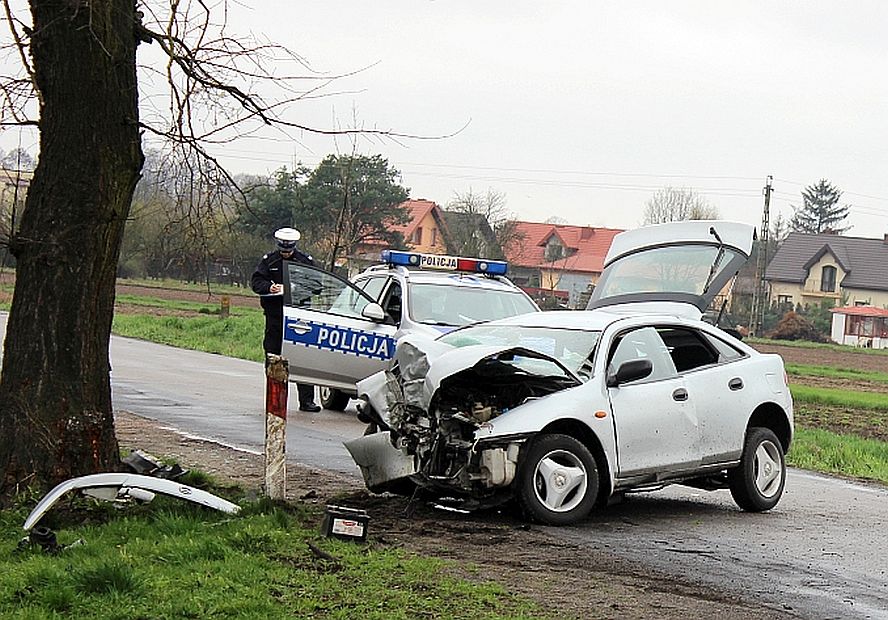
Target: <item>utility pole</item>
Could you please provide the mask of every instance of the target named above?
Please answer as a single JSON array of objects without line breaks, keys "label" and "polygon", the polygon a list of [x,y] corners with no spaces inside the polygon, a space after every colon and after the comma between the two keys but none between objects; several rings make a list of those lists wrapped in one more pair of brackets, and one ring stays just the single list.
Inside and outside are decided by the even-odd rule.
[{"label": "utility pole", "polygon": [[759,336],[759,332],[763,318],[763,311],[766,299],[765,271],[767,266],[767,257],[770,235],[769,212],[769,206],[772,189],[772,175],[767,175],[766,185],[763,189],[764,201],[763,215],[759,238],[755,279],[749,329],[750,335]]}]

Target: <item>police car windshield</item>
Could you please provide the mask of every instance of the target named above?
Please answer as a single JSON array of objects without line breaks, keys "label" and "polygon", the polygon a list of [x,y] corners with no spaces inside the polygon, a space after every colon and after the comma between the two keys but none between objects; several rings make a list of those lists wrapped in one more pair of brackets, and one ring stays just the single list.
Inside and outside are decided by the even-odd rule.
[{"label": "police car windshield", "polygon": [[411,316],[414,322],[436,325],[463,326],[478,322],[499,319],[537,311],[537,309],[527,297],[518,291],[506,289],[500,290],[484,287],[475,287],[425,283],[417,283],[411,286],[410,304]]},{"label": "police car windshield", "polygon": [[442,336],[439,340],[456,347],[479,345],[489,345],[509,347],[522,347],[550,357],[558,361],[585,381],[591,376],[591,367],[594,351],[602,332],[546,327],[531,327],[511,325],[488,325],[484,324],[454,331]]}]

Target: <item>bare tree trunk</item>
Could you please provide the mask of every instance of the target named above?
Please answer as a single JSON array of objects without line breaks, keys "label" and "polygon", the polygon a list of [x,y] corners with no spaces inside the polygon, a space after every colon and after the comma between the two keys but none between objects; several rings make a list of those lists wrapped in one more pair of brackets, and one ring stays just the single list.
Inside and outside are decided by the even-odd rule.
[{"label": "bare tree trunk", "polygon": [[40,156],[22,216],[19,235],[10,244],[17,261],[16,287],[8,323],[0,383],[0,504],[24,485],[43,488],[72,476],[112,469],[120,462],[112,417],[108,349],[114,301],[114,284],[124,225],[143,160],[138,125],[136,72],[135,3],[131,0],[30,0],[34,23],[31,52],[37,85],[42,97],[40,119]]}]

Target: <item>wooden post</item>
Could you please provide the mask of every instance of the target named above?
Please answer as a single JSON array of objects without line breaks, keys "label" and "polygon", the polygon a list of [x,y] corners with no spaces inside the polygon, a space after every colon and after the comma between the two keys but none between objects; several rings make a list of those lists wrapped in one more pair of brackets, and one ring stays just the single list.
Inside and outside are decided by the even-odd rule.
[{"label": "wooden post", "polygon": [[225,319],[229,318],[230,312],[230,297],[226,295],[222,295],[220,301],[220,318]]},{"label": "wooden post", "polygon": [[265,492],[270,499],[285,500],[286,492],[286,424],[288,401],[289,367],[286,358],[272,354],[267,354],[266,365],[266,421],[265,444]]}]

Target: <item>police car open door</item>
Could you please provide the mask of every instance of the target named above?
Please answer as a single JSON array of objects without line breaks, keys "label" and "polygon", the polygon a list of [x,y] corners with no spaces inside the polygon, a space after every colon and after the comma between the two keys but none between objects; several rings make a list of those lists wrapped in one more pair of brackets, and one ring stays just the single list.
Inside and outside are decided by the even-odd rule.
[{"label": "police car open door", "polygon": [[291,380],[334,388],[354,395],[356,382],[386,367],[394,352],[395,344],[394,335],[397,328],[392,319],[384,314],[376,302],[346,280],[318,268],[298,263],[285,262],[284,307],[282,355],[288,359]]}]

